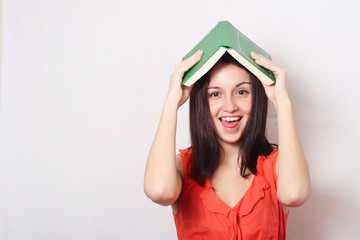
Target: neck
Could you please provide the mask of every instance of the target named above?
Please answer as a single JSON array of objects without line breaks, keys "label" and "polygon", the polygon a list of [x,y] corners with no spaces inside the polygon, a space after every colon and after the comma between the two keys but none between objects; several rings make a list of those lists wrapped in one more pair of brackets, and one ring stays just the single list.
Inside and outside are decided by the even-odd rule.
[{"label": "neck", "polygon": [[223,150],[220,158],[220,162],[223,163],[235,163],[237,164],[239,152],[240,149],[239,144],[232,144],[221,142],[220,143],[222,150]]}]

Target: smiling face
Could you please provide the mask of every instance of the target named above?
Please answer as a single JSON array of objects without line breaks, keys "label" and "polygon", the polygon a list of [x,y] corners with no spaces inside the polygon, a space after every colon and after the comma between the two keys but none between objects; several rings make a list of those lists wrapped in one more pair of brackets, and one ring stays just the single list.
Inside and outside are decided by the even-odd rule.
[{"label": "smiling face", "polygon": [[217,135],[220,144],[237,144],[250,116],[252,103],[250,75],[247,71],[240,67],[233,64],[227,64],[225,65],[216,65],[212,70],[207,90],[208,102],[211,117],[214,129]]}]

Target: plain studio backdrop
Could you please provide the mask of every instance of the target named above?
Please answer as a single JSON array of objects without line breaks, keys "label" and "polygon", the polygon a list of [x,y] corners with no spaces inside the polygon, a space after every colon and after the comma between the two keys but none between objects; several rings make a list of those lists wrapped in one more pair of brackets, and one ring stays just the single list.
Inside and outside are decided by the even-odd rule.
[{"label": "plain studio backdrop", "polygon": [[[293,102],[298,129],[311,168],[312,188],[311,199],[300,208],[291,210],[287,231],[288,239],[357,239],[360,234],[360,190],[359,133],[360,101],[359,92],[360,22],[358,1],[210,1],[194,1],[56,0],[3,0],[3,60],[1,98],[0,167],[0,240],[60,240],[177,239],[170,207],[161,207],[147,199],[143,191],[143,178],[146,159],[157,127],[168,86],[169,77],[175,66],[187,52],[221,20],[227,20],[271,54],[275,62],[288,70],[290,94]],[[177,148],[189,147],[188,108],[186,104],[179,111]],[[270,113],[268,135],[276,143],[275,113]]]}]

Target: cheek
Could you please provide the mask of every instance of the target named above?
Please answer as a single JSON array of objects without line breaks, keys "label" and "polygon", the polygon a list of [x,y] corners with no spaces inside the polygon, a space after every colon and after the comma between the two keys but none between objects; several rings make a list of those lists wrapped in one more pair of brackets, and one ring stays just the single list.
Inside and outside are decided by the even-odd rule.
[{"label": "cheek", "polygon": [[237,105],[242,113],[245,114],[250,114],[252,106],[251,99],[242,99],[237,102]]},{"label": "cheek", "polygon": [[210,101],[208,102],[209,106],[210,113],[212,117],[216,117],[218,114],[221,107],[221,104],[217,102],[212,102]]},{"label": "cheek", "polygon": [[247,103],[245,107],[244,105],[244,112],[249,115],[250,115],[252,106],[250,101],[248,104]]}]

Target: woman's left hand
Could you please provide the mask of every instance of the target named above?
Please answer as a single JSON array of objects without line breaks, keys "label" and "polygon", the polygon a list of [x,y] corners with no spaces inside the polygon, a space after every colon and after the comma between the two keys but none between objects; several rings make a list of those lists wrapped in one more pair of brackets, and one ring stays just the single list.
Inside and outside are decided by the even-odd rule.
[{"label": "woman's left hand", "polygon": [[279,67],[272,61],[261,55],[252,52],[251,55],[257,64],[272,71],[276,78],[276,83],[269,86],[264,85],[265,90],[268,97],[274,104],[277,112],[278,132],[278,144],[279,148],[278,157],[276,162],[277,184],[277,196],[279,201],[286,207],[294,207],[302,205],[309,197],[311,190],[309,171],[308,165],[301,145],[300,139],[297,132],[291,104],[288,94],[287,85],[287,75],[286,70]]},{"label": "woman's left hand", "polygon": [[269,86],[263,84],[264,87],[267,95],[269,99],[275,106],[277,108],[279,101],[288,100],[289,100],[288,92],[287,87],[287,74],[286,70],[277,66],[274,62],[263,56],[252,51],[251,56],[255,61],[257,64],[273,72],[276,78],[276,83]]}]

